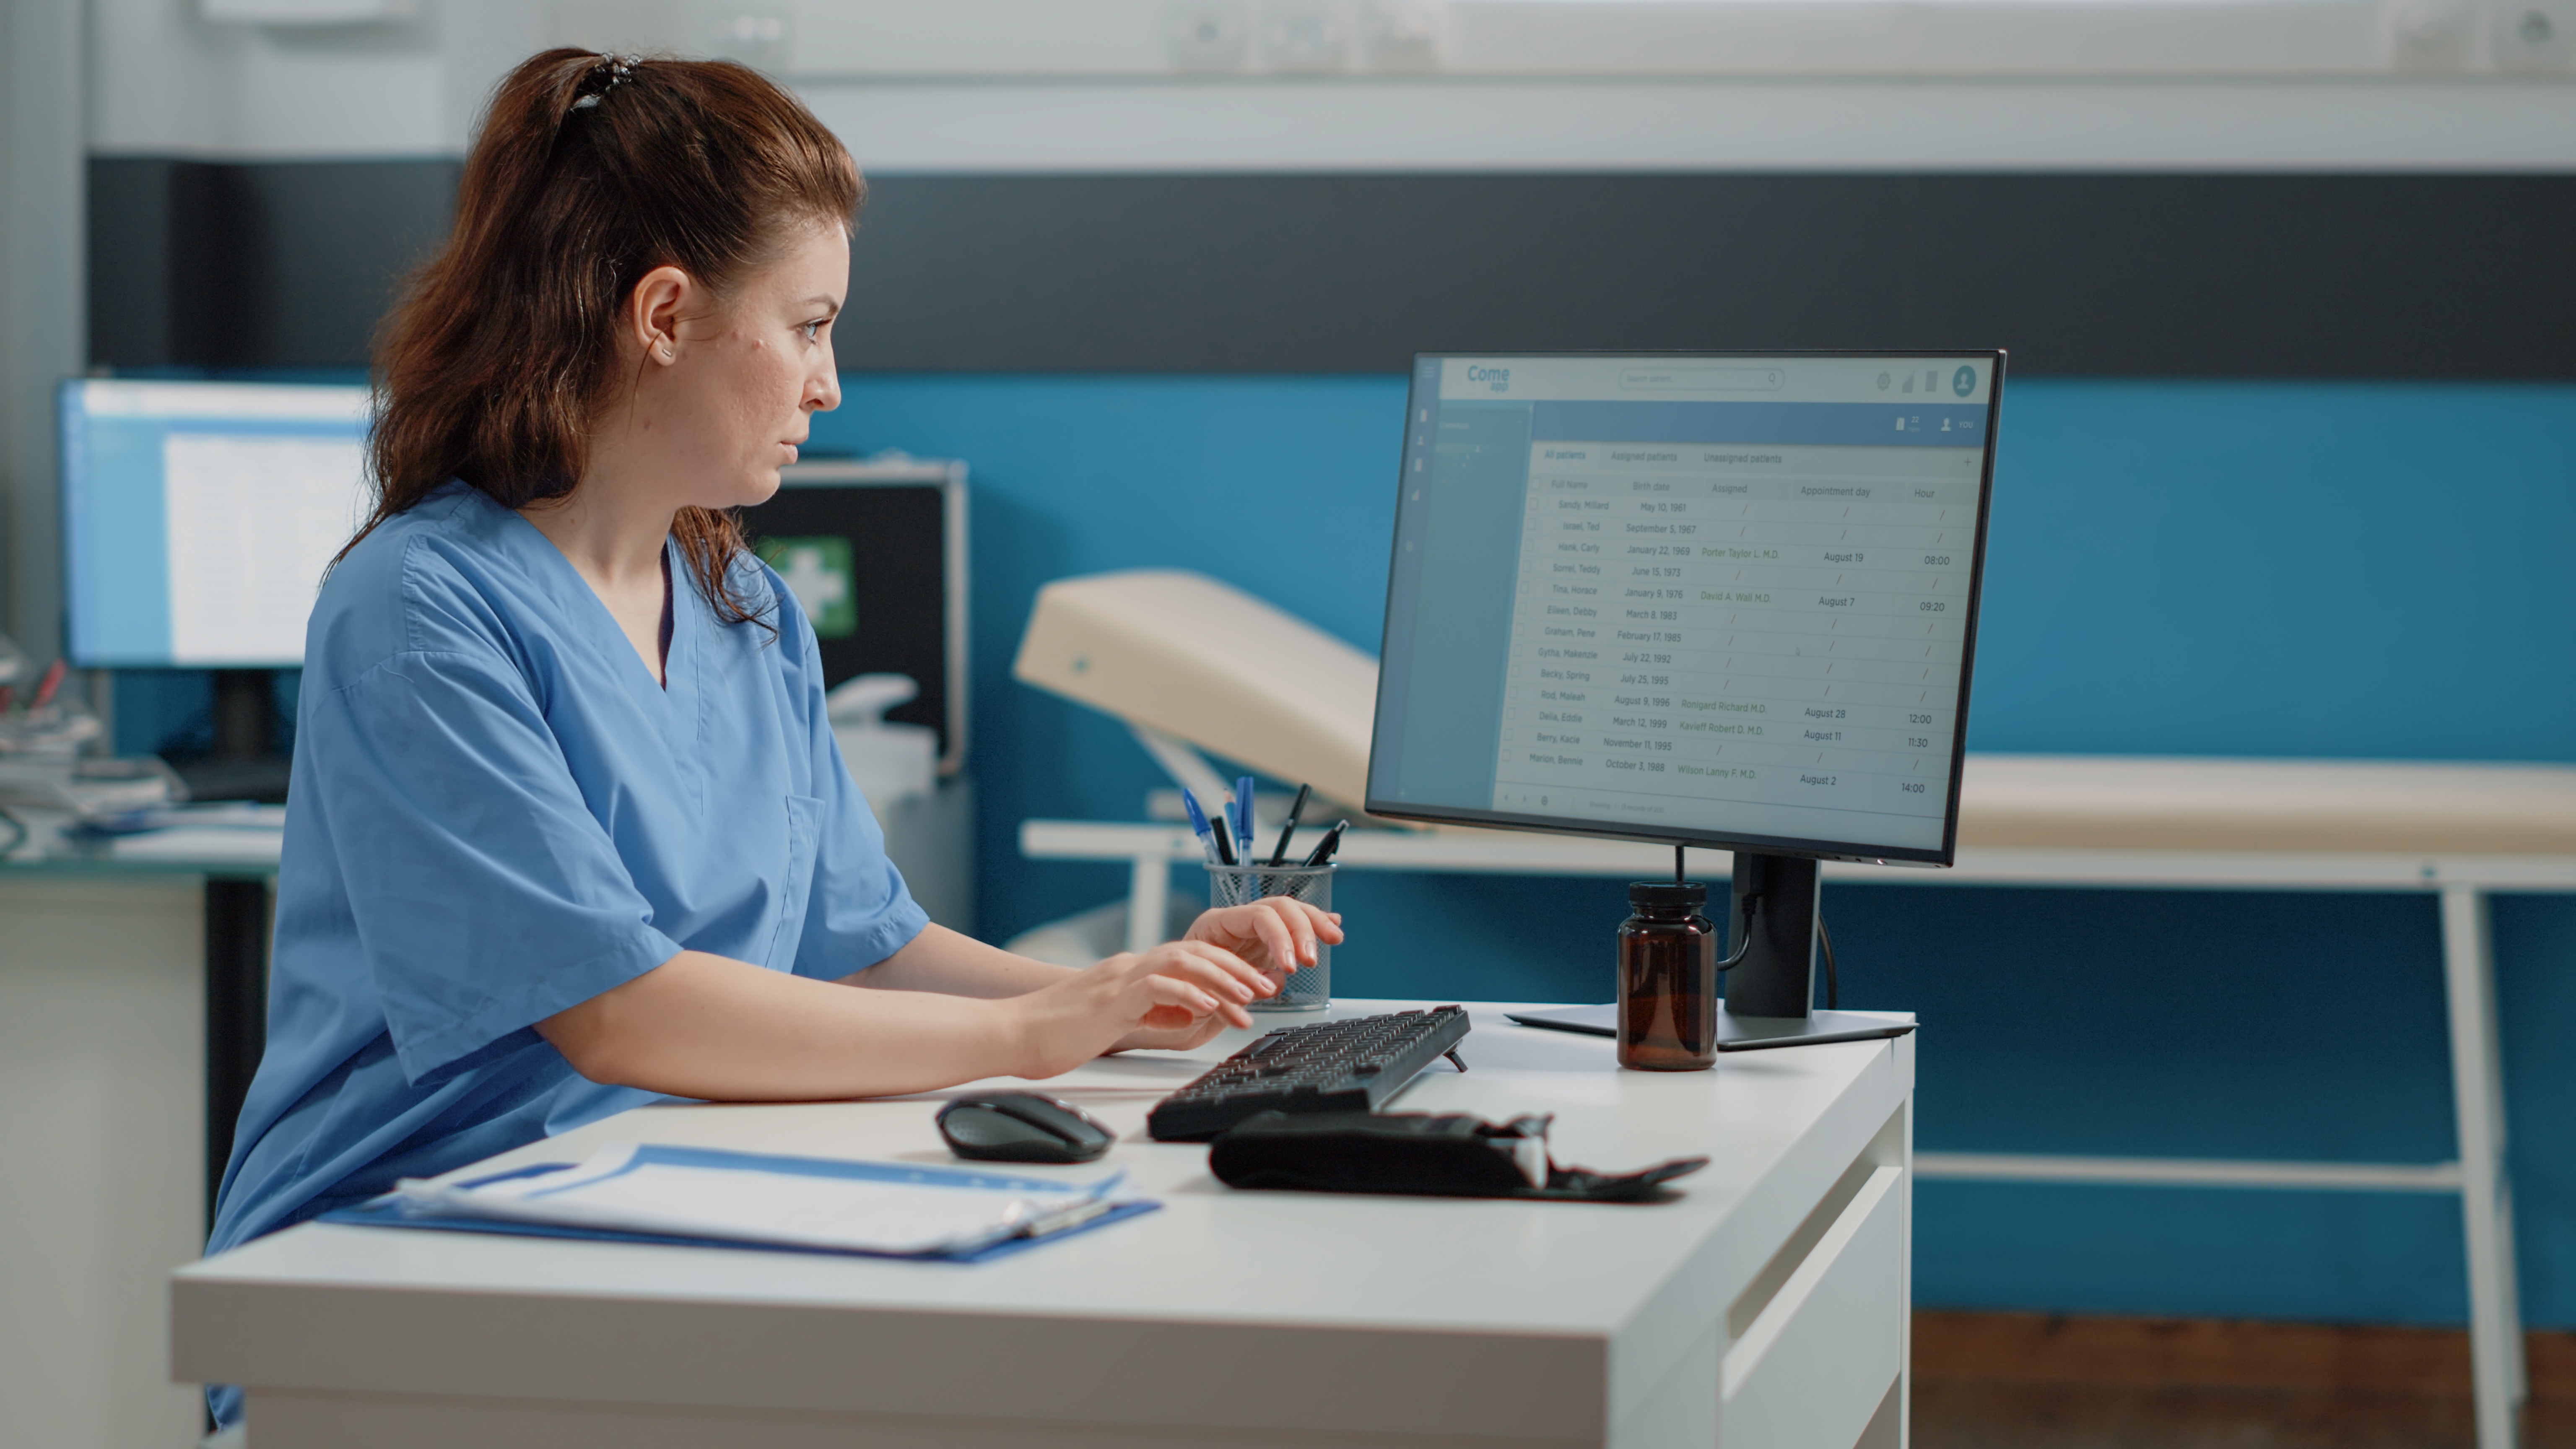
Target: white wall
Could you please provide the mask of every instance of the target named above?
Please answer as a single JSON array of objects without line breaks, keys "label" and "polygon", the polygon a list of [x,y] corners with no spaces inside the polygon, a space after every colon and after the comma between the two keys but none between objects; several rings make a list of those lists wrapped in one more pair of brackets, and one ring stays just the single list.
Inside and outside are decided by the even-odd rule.
[{"label": "white wall", "polygon": [[1475,82],[1176,83],[1101,85],[1067,82],[801,85],[803,95],[872,173],[1040,170],[1482,170],[1515,169],[2057,170],[2576,169],[2576,87],[2421,81],[2335,82],[2109,81],[1523,80]]},{"label": "white wall", "polygon": [[[97,152],[281,157],[459,154],[481,97],[512,61],[550,42],[741,53],[792,80],[873,170],[1627,167],[2576,168],[2576,0],[1825,0],[1821,3],[1333,0],[805,0],[552,0],[419,0],[416,16],[379,23],[304,27],[210,23],[197,0],[92,0],[91,145]],[[1430,40],[1399,54],[1381,32],[1402,15],[1421,21]],[[2536,12],[2551,39],[2522,54],[2514,26]],[[1214,59],[1193,50],[1181,26],[1213,19]],[[310,0],[220,0],[235,7]]]}]

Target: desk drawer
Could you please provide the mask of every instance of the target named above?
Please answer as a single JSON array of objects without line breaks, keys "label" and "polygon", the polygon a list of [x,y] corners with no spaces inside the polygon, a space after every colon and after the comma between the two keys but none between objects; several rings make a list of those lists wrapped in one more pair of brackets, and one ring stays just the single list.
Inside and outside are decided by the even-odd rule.
[{"label": "desk drawer", "polygon": [[1901,1366],[1904,1303],[1901,1168],[1885,1165],[1872,1172],[1804,1259],[1728,1350],[1721,1366],[1719,1442],[1726,1449],[1850,1449],[1863,1432]]}]

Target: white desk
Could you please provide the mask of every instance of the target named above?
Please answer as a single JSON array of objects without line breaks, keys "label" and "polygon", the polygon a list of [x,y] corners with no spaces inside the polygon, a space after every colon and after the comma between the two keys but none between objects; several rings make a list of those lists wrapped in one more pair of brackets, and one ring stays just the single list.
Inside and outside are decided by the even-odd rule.
[{"label": "white desk", "polygon": [[[1991,1154],[1924,1154],[1918,1168],[1925,1178],[2449,1193],[2462,1200],[2479,1449],[2513,1449],[2525,1387],[2487,900],[2496,892],[2576,892],[2576,767],[2466,764],[1969,755],[1962,787],[1959,862],[1951,871],[1826,864],[1826,880],[1886,885],[2084,886],[2435,893],[2440,901],[2458,1161],[2428,1164],[2193,1160]],[[1338,858],[1349,869],[1661,878],[1672,866],[1670,847],[1482,830],[1353,833]],[[1180,826],[1032,820],[1022,826],[1022,852],[1031,858],[1117,861],[1131,866],[1130,922],[1148,931],[1164,919],[1171,863],[1201,860],[1192,834]],[[1701,851],[1693,875],[1724,879],[1729,857]]]},{"label": "white desk", "polygon": [[[1871,1446],[1903,1443],[1909,1270],[1912,1038],[1730,1056],[1710,1073],[1618,1072],[1607,1041],[1521,1029],[1479,1006],[1462,1077],[1439,1064],[1398,1102],[1407,1110],[1555,1111],[1558,1160],[1613,1170],[1701,1151],[1715,1157],[1676,1204],[1630,1206],[1232,1192],[1206,1174],[1204,1147],[1144,1140],[1146,1109],[1202,1065],[1155,1053],[1100,1061],[1049,1085],[1122,1131],[1108,1160],[1166,1206],[1159,1212],[989,1264],[960,1266],[306,1225],[179,1271],[173,1286],[175,1376],[250,1385],[248,1420],[258,1449],[496,1446],[775,1449],[821,1445],[1344,1446]],[[944,1163],[928,1097],[848,1104],[643,1109],[467,1170],[580,1157],[599,1144],[634,1140]],[[1196,1055],[1213,1059],[1249,1039],[1232,1032]],[[1347,1003],[1348,1015],[1413,1003]]]}]

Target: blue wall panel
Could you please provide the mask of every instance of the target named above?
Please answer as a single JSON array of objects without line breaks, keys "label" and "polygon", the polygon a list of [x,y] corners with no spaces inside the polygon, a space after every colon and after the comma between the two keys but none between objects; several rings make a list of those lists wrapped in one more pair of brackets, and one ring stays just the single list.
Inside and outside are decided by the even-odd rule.
[{"label": "blue wall panel", "polygon": [[1972,749],[2564,761],[2576,758],[2576,576],[2537,543],[2576,526],[2576,388],[2561,386],[2024,382],[2008,385],[1971,744]]}]

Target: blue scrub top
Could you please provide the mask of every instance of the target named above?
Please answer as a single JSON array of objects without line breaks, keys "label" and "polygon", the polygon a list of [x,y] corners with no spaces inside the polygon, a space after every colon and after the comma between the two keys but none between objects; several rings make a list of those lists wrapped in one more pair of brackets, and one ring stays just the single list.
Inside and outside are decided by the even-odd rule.
[{"label": "blue scrub top", "polygon": [[281,869],[266,1051],[240,1116],[209,1248],[215,1252],[354,1201],[660,1098],[583,1079],[532,1025],[694,949],[817,978],[844,977],[894,954],[928,923],[885,855],[881,831],[843,766],[826,721],[819,659],[810,625],[775,573],[746,558],[736,577],[747,598],[772,601],[778,633],[717,618],[672,549],[672,627],[663,688],[586,582],[536,528],[468,486],[456,482],[368,535],[331,573],[310,622]]}]

